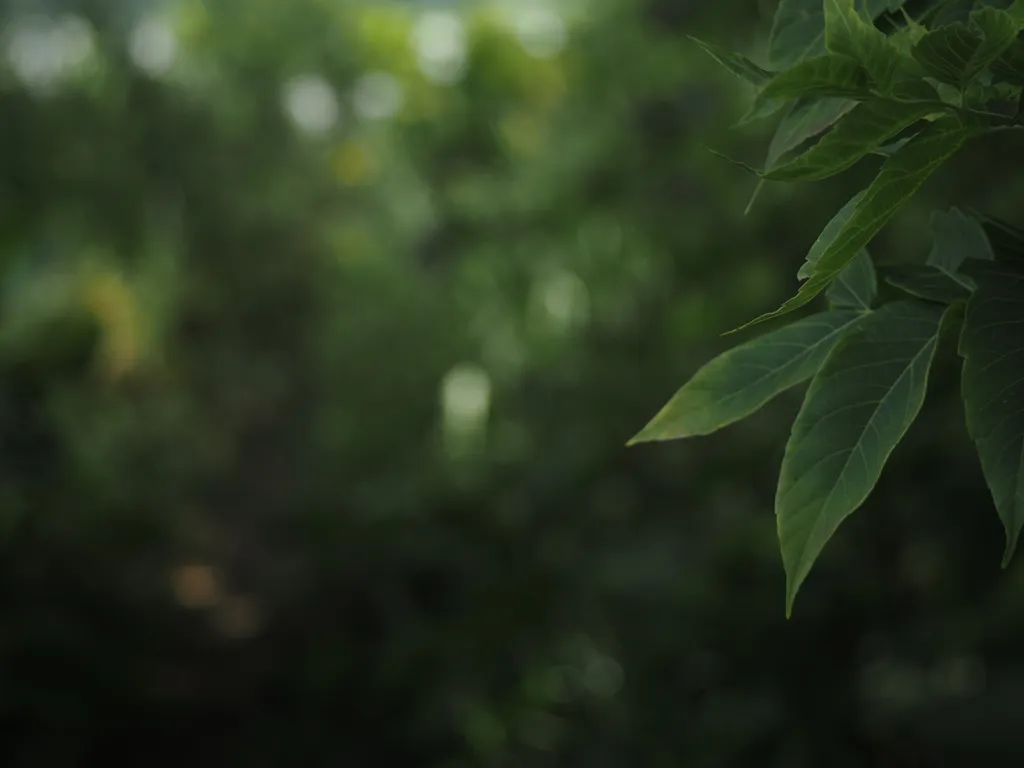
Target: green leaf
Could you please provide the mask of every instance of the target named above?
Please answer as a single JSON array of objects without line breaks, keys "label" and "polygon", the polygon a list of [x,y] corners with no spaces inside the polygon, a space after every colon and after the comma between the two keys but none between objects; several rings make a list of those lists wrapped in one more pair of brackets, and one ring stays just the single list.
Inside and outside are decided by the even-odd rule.
[{"label": "green leaf", "polygon": [[780,123],[769,146],[765,169],[773,169],[781,158],[807,141],[823,132],[857,105],[857,102],[845,99],[830,98],[818,100],[803,100],[796,102]]},{"label": "green leaf", "polygon": [[867,251],[863,249],[839,274],[830,287],[827,294],[831,306],[837,308],[849,308],[867,310],[871,308],[877,296],[877,277],[873,263]]},{"label": "green leaf", "polygon": [[1006,533],[1006,545],[1002,565],[1007,565],[1015,549],[1024,521],[1024,343],[1024,270],[1007,266],[991,265],[980,279],[978,287],[968,303],[959,350],[964,359],[962,386],[968,429],[976,445],[984,474]]},{"label": "green leaf", "polygon": [[912,48],[912,55],[928,75],[948,84],[960,86],[965,82],[967,70],[973,57],[982,45],[981,37],[963,24],[958,22],[929,32]]},{"label": "green leaf", "polygon": [[825,41],[827,50],[832,53],[846,56],[859,63],[864,67],[876,87],[884,92],[889,89],[899,74],[906,69],[903,55],[874,24],[867,21],[858,13],[853,0],[824,0]]},{"label": "green leaf", "polygon": [[[967,259],[994,261],[995,257],[990,244],[982,226],[976,221],[955,208],[951,208],[949,212],[933,211],[930,222],[934,245],[927,263],[951,276],[955,280],[962,282],[965,278],[957,273],[963,263]],[[973,288],[971,284],[965,283],[968,288]]]},{"label": "green leaf", "polygon": [[858,322],[863,313],[849,310],[835,310],[808,317],[729,350],[703,367],[629,444],[657,441],[710,434],[753,413],[781,392],[813,376],[834,344]]},{"label": "green leaf", "polygon": [[861,506],[877,482],[888,457],[916,418],[925,396],[928,373],[936,347],[943,311],[941,307],[910,301],[890,303],[867,316],[857,330],[833,349],[809,388],[786,447],[776,499],[777,526],[787,578],[787,616],[791,613],[794,598],[818,556],[843,520]]},{"label": "green leaf", "polygon": [[782,101],[808,97],[830,97],[862,99],[871,95],[865,71],[860,64],[844,56],[826,54],[826,55],[802,61],[774,77],[761,91],[760,96],[765,99]]},{"label": "green leaf", "polygon": [[712,58],[735,75],[757,86],[764,85],[773,77],[773,73],[762,68],[746,57],[736,53],[730,52],[720,47],[703,41],[690,35],[690,39],[703,49]]},{"label": "green leaf", "polygon": [[[825,51],[825,25],[822,0],[781,0],[775,16],[769,41],[769,58],[772,66],[781,69],[807,58],[819,55]],[[857,5],[858,9],[863,11],[873,20],[886,11],[897,11],[903,4],[905,0],[862,0]]]},{"label": "green leaf", "polygon": [[821,255],[815,266],[815,274],[838,273],[861,248],[865,247],[881,228],[935,171],[963,145],[970,132],[957,121],[952,119],[943,119],[931,124],[885,162],[877,176],[856,205],[853,213],[832,242]]},{"label": "green leaf", "polygon": [[857,207],[868,191],[863,189],[847,202],[833,217],[826,225],[806,256],[805,261],[798,272],[798,279],[804,279],[808,278],[813,274],[818,263],[825,252],[832,244],[840,232],[845,228]]},{"label": "green leaf", "polygon": [[983,7],[971,14],[971,26],[959,22],[941,27],[926,34],[913,48],[912,55],[928,75],[948,84],[963,88],[1000,58],[1016,40],[1020,25],[1009,13],[989,7]]},{"label": "green leaf", "polygon": [[987,6],[982,6],[971,14],[971,25],[981,32],[983,43],[973,57],[967,72],[967,79],[971,80],[979,74],[987,69],[1005,53],[1017,40],[1020,29],[1020,21],[1008,12]]},{"label": "green leaf", "polygon": [[928,301],[949,304],[966,299],[970,296],[970,289],[947,274],[933,267],[924,265],[894,265],[885,269],[885,282],[911,295]]},{"label": "green leaf", "polygon": [[[877,177],[854,205],[848,219],[840,222],[835,235],[818,254],[813,251],[807,256],[812,268],[810,276],[794,296],[775,311],[759,316],[737,330],[790,312],[805,305],[823,291],[854,256],[871,241],[874,236],[930,176],[961,147],[971,132],[954,119],[943,119],[931,124],[885,162]],[[801,275],[808,271],[801,268]]]},{"label": "green leaf", "polygon": [[1024,230],[995,217],[974,212],[975,216],[980,220],[990,242],[999,256],[1008,255],[1018,257],[1024,257]]},{"label": "green leaf", "polygon": [[1005,82],[1013,85],[1024,86],[1024,42],[1017,41],[1000,56],[992,63],[991,68],[996,82]]},{"label": "green leaf", "polygon": [[807,181],[824,179],[846,169],[910,126],[934,112],[936,108],[926,104],[873,100],[859,104],[836,124],[821,140],[806,152],[788,162],[766,170],[765,179],[783,181]]}]

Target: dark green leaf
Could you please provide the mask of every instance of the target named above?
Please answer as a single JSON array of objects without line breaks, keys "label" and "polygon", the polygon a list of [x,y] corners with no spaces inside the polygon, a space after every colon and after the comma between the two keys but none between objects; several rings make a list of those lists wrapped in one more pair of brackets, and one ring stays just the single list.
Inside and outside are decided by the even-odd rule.
[{"label": "dark green leaf", "polygon": [[774,168],[780,159],[806,141],[820,134],[855,107],[857,103],[851,100],[830,98],[819,100],[803,100],[796,102],[780,123],[770,144],[765,165],[766,170]]},{"label": "dark green leaf", "polygon": [[791,181],[804,181],[824,179],[846,169],[913,124],[934,112],[935,107],[924,104],[873,100],[859,104],[838,122],[819,142],[806,152],[784,164],[768,169],[764,175],[768,180]]},{"label": "dark green leaf", "polygon": [[889,89],[899,73],[906,69],[903,55],[873,23],[867,21],[858,13],[853,0],[824,0],[825,40],[827,50],[832,53],[846,56],[860,63],[867,72],[873,84],[883,92]]},{"label": "dark green leaf", "polygon": [[989,7],[984,7],[972,13],[970,26],[960,23],[950,24],[927,33],[913,48],[913,56],[929,75],[948,84],[963,88],[1001,57],[1016,40],[1020,25],[1009,13]]},{"label": "dark green leaf", "polygon": [[863,249],[839,274],[826,293],[832,307],[841,308],[849,308],[866,310],[871,308],[877,296],[877,277],[873,263],[867,251]]},{"label": "dark green leaf", "polygon": [[931,124],[885,162],[878,175],[854,207],[853,211],[814,262],[808,257],[813,269],[811,275],[794,296],[776,310],[754,319],[741,328],[785,314],[805,305],[823,291],[854,256],[861,250],[916,191],[926,179],[960,148],[971,132],[954,119],[943,119]]},{"label": "dark green leaf", "polygon": [[862,99],[870,96],[866,74],[861,65],[844,56],[826,54],[826,55],[802,61],[773,78],[763,89],[760,95],[764,99],[781,101],[810,97],[825,98],[829,97]]},{"label": "dark green leaf", "polygon": [[945,273],[927,265],[900,265],[888,267],[884,270],[885,281],[911,295],[926,300],[946,304],[951,304],[969,297],[971,291],[964,285]]},{"label": "dark green leaf", "polygon": [[859,311],[837,310],[808,317],[727,351],[701,369],[630,443],[665,440],[709,434],[751,414],[781,392],[812,377],[832,347],[863,316]]},{"label": "dark green leaf", "polygon": [[[956,280],[962,281],[966,279],[956,274],[966,259],[994,260],[992,249],[984,230],[980,224],[953,207],[949,212],[933,211],[930,222],[934,245],[928,260],[928,264],[946,273]],[[969,288],[974,286],[967,284]]]},{"label": "dark green leaf", "polygon": [[928,374],[936,346],[943,312],[941,307],[910,301],[890,303],[867,316],[856,331],[835,347],[812,382],[793,427],[784,457],[776,499],[777,525],[787,577],[787,616],[799,589],[818,556],[843,520],[860,507],[876,484],[887,459],[915,419],[924,400]]},{"label": "dark green leaf", "polygon": [[974,212],[975,216],[979,218],[986,233],[998,256],[1009,256],[1024,257],[1024,231],[1007,222],[994,217]]},{"label": "dark green leaf", "polygon": [[978,287],[968,303],[960,347],[964,362],[962,386],[968,429],[976,445],[984,474],[1006,533],[1006,546],[1003,561],[1005,567],[1014,552],[1024,521],[1024,270],[991,265],[980,278]]},{"label": "dark green leaf", "polygon": [[773,77],[773,73],[762,68],[746,57],[729,51],[691,36],[690,38],[718,63],[737,76],[757,86],[765,84]]},{"label": "dark green leaf", "polygon": [[[825,26],[822,0],[781,0],[775,16],[769,42],[769,58],[772,65],[780,69],[791,65],[803,59],[819,55],[825,51]],[[858,10],[864,11],[869,18],[874,19],[887,11],[897,11],[903,4],[905,0],[861,0],[857,5]]]},{"label": "dark green leaf", "polygon": [[1012,45],[997,59],[992,63],[991,69],[996,80],[1019,86],[1024,86],[1024,42],[1017,41]]},{"label": "dark green leaf", "polygon": [[822,255],[832,244],[838,235],[848,223],[858,205],[868,190],[862,190],[847,202],[833,217],[826,225],[806,256],[805,261],[798,272],[798,278],[805,279],[812,275]]}]

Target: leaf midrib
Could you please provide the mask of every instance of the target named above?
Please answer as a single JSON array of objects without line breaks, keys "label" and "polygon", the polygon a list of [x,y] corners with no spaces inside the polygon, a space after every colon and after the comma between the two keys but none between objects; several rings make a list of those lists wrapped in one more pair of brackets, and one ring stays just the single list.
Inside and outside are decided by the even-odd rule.
[{"label": "leaf midrib", "polygon": [[[838,486],[848,470],[853,454],[859,452],[864,437],[869,427],[873,425],[881,407],[916,364],[934,340],[934,334],[925,343],[904,368],[894,381],[886,393],[878,402],[871,416],[862,429],[858,438],[853,447],[849,450],[849,454],[826,499],[804,543],[796,573],[800,572],[806,565],[805,561],[808,542],[812,540],[818,532],[828,510]],[[895,448],[895,444],[883,457],[887,459]],[[1024,452],[1022,452],[1022,462],[1024,462]]]}]

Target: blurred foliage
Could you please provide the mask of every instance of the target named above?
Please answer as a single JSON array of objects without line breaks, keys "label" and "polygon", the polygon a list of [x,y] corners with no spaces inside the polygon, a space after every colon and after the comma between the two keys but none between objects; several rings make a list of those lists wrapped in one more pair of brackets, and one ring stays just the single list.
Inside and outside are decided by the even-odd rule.
[{"label": "blurred foliage", "polygon": [[[701,444],[624,450],[625,439],[703,359],[727,346],[718,334],[782,299],[809,243],[856,183],[771,187],[745,219],[751,182],[704,147],[754,157],[765,134],[726,134],[747,96],[684,38],[690,32],[756,53],[772,4],[667,0],[605,0],[551,14],[551,6],[232,1],[159,5],[98,0],[7,1],[0,93],[0,313],[0,762],[5,766],[104,765],[118,757],[153,765],[508,766],[901,766],[985,764],[1014,753],[1024,589],[1020,565],[998,575],[999,530],[988,503],[953,394],[937,390],[872,501],[823,561],[794,621],[784,622],[770,498],[793,398]],[[932,203],[970,191],[993,212],[1020,204],[1020,176],[993,190],[971,171],[1004,163],[1007,143],[967,155],[927,189]],[[895,254],[927,247],[910,214],[884,241]]]}]

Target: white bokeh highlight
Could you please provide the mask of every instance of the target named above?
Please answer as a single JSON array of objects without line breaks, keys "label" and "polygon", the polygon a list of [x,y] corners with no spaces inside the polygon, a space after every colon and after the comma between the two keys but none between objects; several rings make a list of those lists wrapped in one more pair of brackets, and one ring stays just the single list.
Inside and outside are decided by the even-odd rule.
[{"label": "white bokeh highlight", "polygon": [[301,131],[312,136],[322,136],[328,133],[341,121],[341,109],[335,89],[319,74],[305,74],[293,78],[286,82],[282,90],[282,101],[285,112]]},{"label": "white bokeh highlight", "polygon": [[463,76],[468,56],[468,43],[465,25],[460,17],[454,13],[443,11],[433,11],[422,14],[416,21],[412,29],[412,42],[420,69],[427,79],[438,84],[451,84],[456,82]]}]

